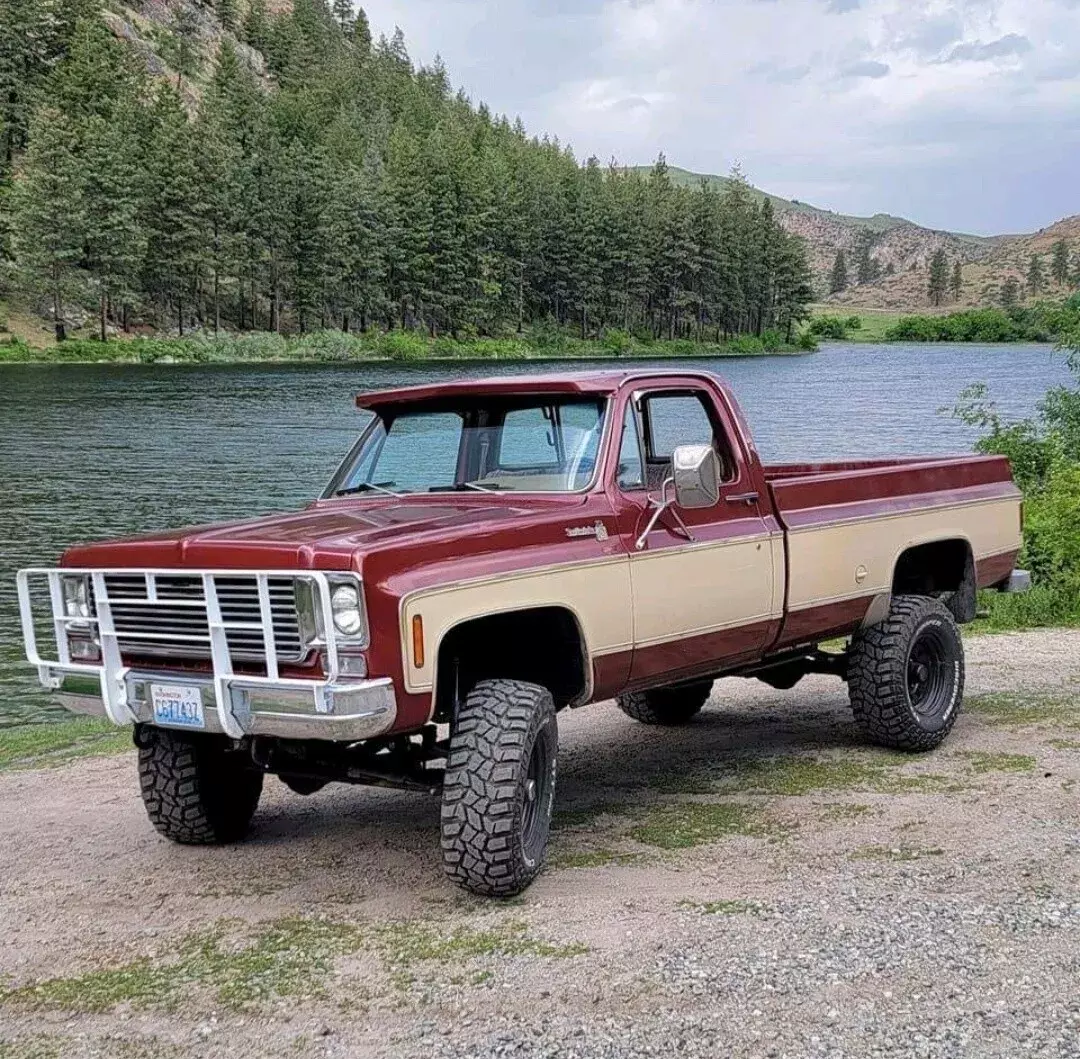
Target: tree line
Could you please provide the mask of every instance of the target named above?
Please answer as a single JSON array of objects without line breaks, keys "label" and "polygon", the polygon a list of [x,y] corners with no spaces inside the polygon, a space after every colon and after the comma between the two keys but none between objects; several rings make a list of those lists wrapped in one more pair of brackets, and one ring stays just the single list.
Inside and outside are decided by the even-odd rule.
[{"label": "tree line", "polygon": [[667,338],[708,338],[776,329],[790,333],[814,295],[804,243],[788,234],[737,171],[722,191],[675,186],[662,156],[646,175],[575,158],[557,139],[530,137],[522,126],[453,91],[443,63],[415,66],[400,32],[373,40],[366,17],[346,0],[296,0],[290,12],[272,16],[262,0],[252,0],[243,19],[234,0],[216,0],[217,18],[230,30],[210,67],[184,8],[157,47],[172,74],[153,78],[136,50],[115,38],[91,0],[6,0],[0,34],[0,245],[3,281],[47,305],[62,340],[70,305],[96,312],[100,334],[145,323],[177,330],[421,329],[433,335],[490,335],[544,325],[574,328],[587,338],[609,327]]}]

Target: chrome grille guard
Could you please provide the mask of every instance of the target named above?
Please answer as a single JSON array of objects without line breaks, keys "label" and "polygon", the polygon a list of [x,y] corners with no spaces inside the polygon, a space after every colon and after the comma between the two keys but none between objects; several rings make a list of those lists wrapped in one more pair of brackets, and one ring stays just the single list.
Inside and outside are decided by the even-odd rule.
[{"label": "chrome grille guard", "polygon": [[[357,732],[386,727],[394,718],[393,695],[389,680],[340,683],[339,645],[333,620],[330,579],[324,572],[281,570],[103,569],[34,567],[18,571],[17,588],[26,656],[37,669],[43,686],[58,690],[67,674],[99,678],[104,714],[118,726],[139,722],[129,678],[138,675],[124,662],[122,644],[130,634],[116,628],[107,578],[143,578],[146,590],[144,601],[125,596],[123,606],[155,606],[158,602],[157,580],[183,576],[201,579],[202,598],[168,599],[168,607],[190,609],[200,620],[200,630],[189,638],[208,645],[212,672],[212,694],[216,715],[215,729],[237,740],[253,730],[249,699],[262,693],[282,693],[308,703],[294,727],[316,737],[321,717],[326,730],[350,731],[349,726],[334,723],[348,719],[334,716],[335,691],[351,704],[362,702],[359,691],[378,690],[380,724],[352,726]],[[285,578],[307,586],[320,624],[319,636],[308,645],[321,651],[325,665],[319,679],[282,677],[269,582]],[[258,621],[227,620],[223,615],[217,580],[254,579],[258,601]],[[261,639],[266,675],[235,673],[228,638],[230,632]],[[66,614],[63,581],[65,577],[87,577],[92,587],[94,611],[89,617]],[[35,619],[35,586],[39,592],[46,582],[55,658],[44,657],[39,648]],[[68,630],[73,627],[95,631],[101,660],[85,662],[71,657]],[[183,683],[184,674],[162,672],[161,679]],[[37,598],[44,619],[44,597]],[[203,617],[207,632],[201,632]]]}]

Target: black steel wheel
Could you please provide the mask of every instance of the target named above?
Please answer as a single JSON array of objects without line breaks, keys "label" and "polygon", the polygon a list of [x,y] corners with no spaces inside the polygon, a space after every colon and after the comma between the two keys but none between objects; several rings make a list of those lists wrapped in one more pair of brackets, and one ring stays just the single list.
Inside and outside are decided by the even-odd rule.
[{"label": "black steel wheel", "polygon": [[962,706],[965,674],[964,648],[953,613],[940,601],[932,597],[898,596],[893,601],[886,621],[859,632],[852,640],[848,674],[850,699],[855,718],[872,741],[896,749],[922,752],[937,747],[951,731]]}]

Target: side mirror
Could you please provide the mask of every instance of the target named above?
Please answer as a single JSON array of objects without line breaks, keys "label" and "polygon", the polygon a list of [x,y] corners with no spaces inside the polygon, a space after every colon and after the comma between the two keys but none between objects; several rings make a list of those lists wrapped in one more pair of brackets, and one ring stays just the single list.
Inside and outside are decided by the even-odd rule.
[{"label": "side mirror", "polygon": [[672,464],[676,504],[685,509],[700,509],[716,505],[720,497],[720,466],[715,450],[710,445],[683,445],[673,451]]}]

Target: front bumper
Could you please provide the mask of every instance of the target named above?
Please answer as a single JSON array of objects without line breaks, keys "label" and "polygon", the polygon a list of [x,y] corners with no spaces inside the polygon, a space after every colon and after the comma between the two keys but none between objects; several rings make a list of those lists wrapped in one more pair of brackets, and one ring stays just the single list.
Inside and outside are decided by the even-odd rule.
[{"label": "front bumper", "polygon": [[[275,689],[261,683],[247,686],[239,679],[229,682],[230,714],[244,735],[259,735],[293,739],[356,742],[387,733],[397,718],[396,698],[392,681],[387,678],[325,686],[321,704],[329,710],[316,711],[312,694],[287,688]],[[198,688],[202,700],[205,725],[202,731],[236,736],[236,731],[226,732],[215,707],[214,681],[210,679],[161,673],[128,672],[125,677],[126,704],[134,722],[155,724],[149,686],[154,683]],[[56,701],[72,712],[95,716],[108,716],[99,678],[91,674],[51,669],[46,683],[56,688]]]}]

